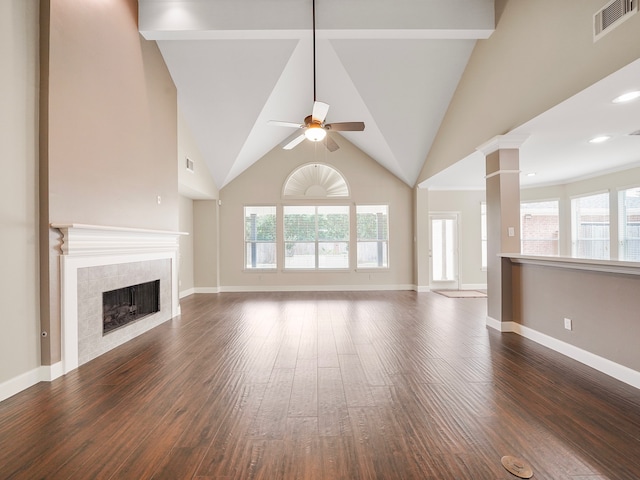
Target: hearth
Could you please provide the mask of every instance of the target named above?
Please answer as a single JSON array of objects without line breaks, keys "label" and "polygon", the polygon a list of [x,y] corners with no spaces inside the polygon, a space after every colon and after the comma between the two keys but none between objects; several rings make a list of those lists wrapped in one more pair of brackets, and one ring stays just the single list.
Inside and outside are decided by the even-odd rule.
[{"label": "hearth", "polygon": [[103,310],[103,335],[143,318],[147,316],[160,311],[160,280],[152,281],[113,290],[107,292],[103,292],[102,296]]}]

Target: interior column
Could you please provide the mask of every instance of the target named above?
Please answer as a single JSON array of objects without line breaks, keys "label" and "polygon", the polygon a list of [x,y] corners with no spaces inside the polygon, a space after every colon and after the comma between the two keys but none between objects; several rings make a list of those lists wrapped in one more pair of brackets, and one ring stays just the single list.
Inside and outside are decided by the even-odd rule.
[{"label": "interior column", "polygon": [[520,218],[519,148],[527,137],[518,137],[498,136],[477,149],[486,155],[486,197],[487,219],[487,325],[502,331],[504,323],[513,321],[511,261],[498,256],[502,253],[520,253]]}]

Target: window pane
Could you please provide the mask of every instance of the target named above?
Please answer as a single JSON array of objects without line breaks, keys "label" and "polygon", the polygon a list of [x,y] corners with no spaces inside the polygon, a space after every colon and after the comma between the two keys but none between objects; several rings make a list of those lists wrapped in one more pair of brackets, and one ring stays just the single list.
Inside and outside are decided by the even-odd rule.
[{"label": "window pane", "polygon": [[329,269],[334,268],[348,268],[349,264],[348,253],[348,242],[319,242],[319,249],[318,264],[319,268],[325,268]]},{"label": "window pane", "polygon": [[619,255],[619,259],[630,261],[640,261],[640,188],[633,188],[619,192],[619,214],[620,218],[619,225],[619,240],[620,244]]},{"label": "window pane", "polygon": [[318,240],[322,241],[327,240],[339,240],[348,241],[349,237],[349,206],[317,206]]},{"label": "window pane", "polygon": [[594,195],[572,199],[572,254],[577,257],[599,259],[609,259],[609,193],[603,193]]},{"label": "window pane", "polygon": [[296,269],[315,269],[316,265],[315,256],[316,258],[316,246],[315,242],[307,243],[300,242],[296,243],[290,242],[285,242],[285,268]]},{"label": "window pane", "polygon": [[388,250],[388,245],[386,241],[379,242],[358,242],[357,255],[357,265],[361,268],[373,268],[388,267],[388,262],[387,254]]},{"label": "window pane", "polygon": [[252,269],[276,268],[276,206],[249,206],[244,208],[245,252],[245,268]]},{"label": "window pane", "polygon": [[284,208],[284,237],[285,241],[315,241],[316,237],[316,228],[315,207],[311,206],[288,206]]},{"label": "window pane", "polygon": [[547,201],[545,202],[529,202],[521,204],[521,252],[524,254],[539,255],[559,255],[559,201]]},{"label": "window pane", "polygon": [[267,268],[272,269],[276,268],[276,243],[256,243],[248,242],[246,245],[246,259],[247,261],[245,267],[248,269],[252,268],[265,269]]},{"label": "window pane", "polygon": [[384,268],[388,267],[388,205],[360,205],[356,207],[357,225],[357,266],[363,268]]},{"label": "window pane", "polygon": [[432,277],[434,281],[441,281],[446,280],[445,269],[444,244],[443,237],[444,225],[444,221],[436,219],[432,223]]},{"label": "window pane", "polygon": [[285,268],[298,269],[337,268],[348,268],[349,264],[348,248],[349,234],[349,206],[290,206],[284,208]]}]

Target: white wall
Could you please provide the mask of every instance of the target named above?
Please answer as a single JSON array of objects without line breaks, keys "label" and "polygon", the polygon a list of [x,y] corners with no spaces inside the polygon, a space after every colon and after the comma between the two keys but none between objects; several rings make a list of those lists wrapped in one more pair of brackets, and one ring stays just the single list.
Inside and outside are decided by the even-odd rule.
[{"label": "white wall", "polygon": [[16,392],[22,376],[28,375],[40,366],[39,290],[38,243],[38,122],[38,65],[39,59],[38,28],[39,0],[5,0],[0,3],[0,131],[0,159],[2,171],[0,178],[0,219],[2,230],[0,237],[0,250],[2,254],[0,282],[0,303],[5,311],[0,317],[0,399]]}]

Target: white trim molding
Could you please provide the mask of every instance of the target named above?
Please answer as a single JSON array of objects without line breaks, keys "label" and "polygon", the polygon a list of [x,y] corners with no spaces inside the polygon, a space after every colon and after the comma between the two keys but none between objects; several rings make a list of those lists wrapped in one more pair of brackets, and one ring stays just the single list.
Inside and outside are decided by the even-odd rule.
[{"label": "white trim molding", "polygon": [[83,268],[156,260],[169,259],[171,263],[171,308],[170,317],[180,315],[178,281],[178,261],[179,237],[186,234],[182,232],[175,232],[80,224],[66,224],[52,223],[51,227],[60,230],[63,235],[62,254],[60,258],[61,280],[61,301],[62,365],[61,374],[66,374],[79,366],[78,326],[78,269]]},{"label": "white trim molding", "polygon": [[636,388],[640,389],[640,372],[560,340],[515,322],[502,322],[487,316],[487,326],[504,333],[515,333],[548,348],[555,351]]},{"label": "white trim molding", "polygon": [[43,381],[51,381],[63,375],[62,363],[57,363],[50,366],[42,366],[29,371],[8,380],[0,384],[0,402]]},{"label": "white trim molding", "polygon": [[486,156],[499,150],[508,149],[519,149],[529,137],[529,134],[508,134],[506,135],[498,135],[476,148],[476,150],[481,152]]},{"label": "white trim molding", "polygon": [[[220,292],[229,293],[254,292],[310,292],[359,291],[411,291],[415,290],[415,285],[270,285],[268,286],[226,286],[220,288]],[[197,288],[196,293],[199,293]]]},{"label": "white trim molding", "polygon": [[579,270],[604,272],[631,275],[640,275],[640,262],[635,262],[615,260],[605,260],[571,257],[549,256],[536,256],[506,253],[502,253],[497,256],[510,259],[512,263],[524,264]]}]

